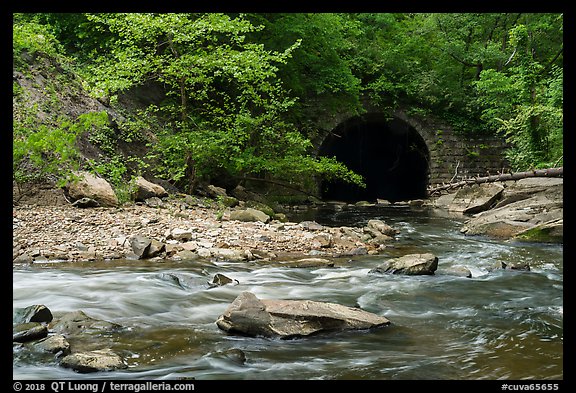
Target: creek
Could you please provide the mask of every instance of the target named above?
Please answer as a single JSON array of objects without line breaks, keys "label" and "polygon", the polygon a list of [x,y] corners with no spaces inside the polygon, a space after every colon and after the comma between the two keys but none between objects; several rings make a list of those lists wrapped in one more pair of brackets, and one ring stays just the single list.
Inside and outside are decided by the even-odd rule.
[{"label": "creek", "polygon": [[[332,268],[286,268],[252,262],[147,261],[125,260],[77,263],[61,262],[13,266],[13,308],[43,303],[56,316],[79,309],[92,317],[119,324],[127,328],[119,335],[89,337],[91,344],[100,341],[127,359],[128,369],[83,375],[59,366],[55,359],[39,362],[20,348],[13,351],[13,379],[176,379],[180,378],[245,380],[312,379],[426,380],[563,379],[563,246],[494,240],[479,236],[465,236],[459,232],[464,218],[426,209],[394,206],[317,209],[292,219],[310,219],[327,226],[364,226],[370,218],[381,219],[400,231],[395,241],[379,255],[354,256]],[[219,330],[214,322],[242,291],[250,291],[262,299],[307,299],[355,306],[390,319],[391,325],[372,331],[349,331],[288,340],[234,336]],[[439,258],[437,274],[430,276],[378,275],[367,273],[387,259],[408,253],[434,253]],[[161,278],[162,273],[188,274],[195,285],[184,288]],[[208,288],[207,283],[217,272],[238,280],[239,284]],[[530,270],[493,269],[499,263],[528,262]],[[471,278],[449,274],[448,269],[463,264],[472,274]],[[238,361],[234,349],[245,354],[245,362]]]}]

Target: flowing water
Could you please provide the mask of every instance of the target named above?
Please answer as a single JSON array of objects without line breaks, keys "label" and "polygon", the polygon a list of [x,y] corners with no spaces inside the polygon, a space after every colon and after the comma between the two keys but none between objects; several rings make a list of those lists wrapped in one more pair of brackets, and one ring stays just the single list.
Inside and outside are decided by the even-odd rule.
[{"label": "flowing water", "polygon": [[[401,231],[393,245],[380,255],[354,257],[332,268],[296,268],[274,267],[252,262],[138,261],[130,260],[13,266],[13,308],[39,304],[47,306],[56,317],[66,312],[81,310],[90,316],[125,326],[121,334],[92,337],[91,341],[113,349],[127,359],[128,369],[83,375],[61,367],[53,357],[40,362],[22,349],[15,349],[13,357],[13,379],[176,379],[180,378],[254,380],[305,379],[440,380],[563,379],[563,246],[497,241],[482,237],[463,236],[459,231],[463,220],[424,209],[393,207],[312,211],[305,217],[329,226],[362,226],[371,218],[378,218]],[[390,319],[391,325],[371,331],[357,331],[323,334],[312,337],[287,340],[234,336],[219,330],[214,322],[241,291],[251,291],[259,298],[282,299],[307,299],[355,306]],[[374,275],[367,272],[389,258],[429,251],[439,257],[438,271],[432,276]],[[239,281],[239,285],[226,285],[209,289],[207,283],[217,272]],[[163,273],[187,274],[190,278],[189,286],[183,287],[161,278]],[[499,263],[529,262],[530,271],[493,269]],[[450,267],[462,264],[472,272],[471,278],[449,274]],[[238,349],[245,355],[245,362],[238,361]]]}]

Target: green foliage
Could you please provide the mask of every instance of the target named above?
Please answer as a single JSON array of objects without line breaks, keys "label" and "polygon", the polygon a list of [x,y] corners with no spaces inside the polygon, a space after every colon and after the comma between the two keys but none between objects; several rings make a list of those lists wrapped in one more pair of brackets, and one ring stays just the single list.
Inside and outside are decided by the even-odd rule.
[{"label": "green foliage", "polygon": [[258,14],[180,13],[34,13],[13,15],[13,53],[15,69],[31,73],[28,62],[39,54],[53,60],[49,64],[74,61],[75,72],[81,76],[85,88],[95,97],[108,99],[111,106],[120,111],[119,96],[150,81],[164,86],[167,99],[138,113],[127,114],[112,126],[102,115],[88,114],[74,122],[54,115],[61,109],[56,85],[47,84],[44,90],[50,100],[20,107],[27,97],[19,83],[13,83],[13,100],[19,106],[14,112],[14,174],[17,178],[56,172],[67,165],[63,159],[77,160],[72,142],[83,130],[108,156],[90,165],[111,178],[119,187],[135,171],[145,169],[144,159],[128,162],[131,158],[117,156],[118,141],[131,142],[139,140],[144,131],[150,142],[149,162],[156,175],[183,187],[218,176],[275,178],[302,186],[319,177],[338,179],[360,186],[362,179],[332,158],[313,157],[311,139],[315,137],[319,123],[340,113],[361,114],[365,96],[382,110],[401,108],[414,115],[439,117],[464,136],[475,132],[499,133],[512,146],[507,155],[515,170],[553,165],[563,158],[563,15],[539,13],[287,13]]},{"label": "green foliage", "polygon": [[118,121],[117,126],[119,134],[118,138],[128,143],[136,141],[144,141],[145,139],[141,130],[145,130],[149,129],[154,121],[154,111],[148,108],[143,110],[138,110],[131,116]]},{"label": "green foliage", "polygon": [[296,103],[285,92],[277,76],[278,67],[287,63],[301,42],[297,40],[281,52],[266,50],[264,45],[248,42],[245,35],[260,29],[241,17],[233,18],[223,14],[128,14],[89,15],[88,19],[105,27],[118,37],[113,51],[95,59],[89,78],[95,89],[107,95],[121,92],[150,78],[157,80],[169,88],[168,96],[173,98],[157,109],[173,120],[158,134],[149,157],[158,161],[157,174],[175,182],[181,181],[192,182],[208,178],[223,171],[234,177],[269,174],[290,178],[336,167],[325,165],[305,153],[312,145],[282,117]]},{"label": "green foliage", "polygon": [[26,63],[22,58],[23,51],[29,55],[33,56],[39,53],[64,61],[65,57],[62,55],[63,49],[59,42],[52,32],[49,26],[40,23],[33,18],[25,14],[14,14],[13,19],[13,55],[14,65],[25,70]]},{"label": "green foliage", "polygon": [[65,178],[67,174],[79,167],[79,156],[75,141],[79,135],[92,127],[102,116],[98,114],[89,113],[80,116],[75,123],[68,120],[63,120],[59,127],[51,127],[41,124],[36,131],[32,131],[20,128],[15,130],[13,141],[13,179],[18,183],[42,179],[50,175],[54,175],[60,179]]},{"label": "green foliage", "polygon": [[480,152],[473,150],[467,149],[467,156],[471,158],[475,158],[480,157]]},{"label": "green foliage", "polygon": [[281,50],[289,46],[294,42],[301,42],[298,48],[293,52],[291,61],[283,64],[279,67],[278,75],[284,81],[284,85],[295,95],[302,98],[312,98],[325,100],[332,98],[339,103],[335,104],[355,108],[359,105],[358,99],[360,88],[360,81],[352,72],[345,59],[346,52],[350,50],[351,44],[347,38],[349,28],[347,16],[333,13],[293,13],[285,14],[254,14],[247,16],[255,21],[264,25],[265,29],[250,36],[274,50]]},{"label": "green foliage", "polygon": [[156,140],[151,145],[151,151],[147,154],[147,158],[154,162],[153,170],[156,176],[172,181],[176,184],[182,183],[181,180],[185,178],[189,163],[189,153],[193,147],[190,138],[191,134],[183,133],[174,133],[169,130],[160,131],[156,136]]},{"label": "green foliage", "polygon": [[312,163],[317,166],[320,173],[322,173],[324,178],[329,181],[332,180],[342,180],[348,183],[356,185],[361,187],[365,187],[364,179],[359,175],[350,170],[343,164],[332,157],[321,157],[319,160]]},{"label": "green foliage", "polygon": [[108,112],[102,111],[100,112],[91,112],[80,115],[77,120],[78,126],[83,132],[87,132],[89,140],[107,153],[114,153],[114,144],[113,131],[109,125]]},{"label": "green foliage", "polygon": [[442,146],[444,143],[443,134],[443,130],[439,130],[441,129],[437,130],[435,134],[437,138],[436,143],[437,146]]},{"label": "green foliage", "polygon": [[511,145],[507,157],[515,170],[554,166],[558,159],[563,156],[563,100],[562,96],[563,74],[562,68],[553,64],[554,58],[545,60],[544,65],[534,54],[534,46],[542,25],[538,24],[529,27],[523,24],[519,24],[510,30],[508,43],[513,49],[508,61],[509,67],[500,71],[491,69],[482,71],[480,79],[474,83],[478,96],[477,100],[483,108],[481,118],[488,124],[502,134]]},{"label": "green foliage", "polygon": [[[106,179],[112,186],[120,204],[131,200],[136,190],[135,181],[136,174],[130,177],[128,175],[128,170],[122,158],[117,155],[113,155],[107,160],[101,160],[97,162],[93,160],[88,160],[88,165],[91,171]],[[126,181],[128,176],[130,180]]]}]

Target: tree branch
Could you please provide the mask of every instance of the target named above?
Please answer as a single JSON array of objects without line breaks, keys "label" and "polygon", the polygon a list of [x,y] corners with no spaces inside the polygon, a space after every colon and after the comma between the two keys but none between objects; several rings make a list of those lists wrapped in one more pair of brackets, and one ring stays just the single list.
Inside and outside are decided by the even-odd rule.
[{"label": "tree branch", "polygon": [[554,57],[546,66],[542,71],[541,73],[545,73],[549,68],[559,57],[563,52],[563,45],[558,52]]},{"label": "tree branch", "polygon": [[266,179],[245,176],[240,178],[240,180],[244,181],[248,180],[249,181],[257,181],[276,185],[290,189],[309,196],[316,197],[316,195],[310,193],[294,186],[283,182]]},{"label": "tree branch", "polygon": [[510,173],[481,177],[467,179],[459,182],[441,185],[443,186],[432,187],[428,189],[428,195],[433,195],[442,191],[447,191],[473,184],[479,184],[500,181],[518,180],[530,177],[563,177],[563,167],[556,168],[551,168],[522,172]]}]

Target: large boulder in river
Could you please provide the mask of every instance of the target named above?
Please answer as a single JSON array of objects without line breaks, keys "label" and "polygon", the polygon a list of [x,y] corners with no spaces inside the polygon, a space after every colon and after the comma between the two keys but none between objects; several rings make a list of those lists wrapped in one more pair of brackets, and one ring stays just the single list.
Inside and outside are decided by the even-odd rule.
[{"label": "large boulder in river", "polygon": [[284,339],[308,336],[322,332],[358,329],[369,329],[389,325],[390,321],[384,317],[359,309],[332,303],[320,302],[308,300],[280,300],[258,299],[252,292],[243,292],[233,301],[227,309],[218,319],[216,323],[219,328],[227,332],[250,336],[278,337]]},{"label": "large boulder in river", "polygon": [[498,185],[485,184],[472,186],[466,189],[436,198],[433,202],[433,206],[465,214],[473,215],[461,228],[461,232],[467,235],[482,235],[494,238],[547,243],[563,243],[563,178],[551,177],[529,177],[518,180],[502,182]]},{"label": "large boulder in river", "polygon": [[438,265],[438,257],[430,253],[424,253],[422,254],[408,254],[396,259],[392,259],[377,267],[369,271],[370,274],[377,273],[404,274],[409,275],[433,275],[437,269]]},{"label": "large boulder in river", "polygon": [[550,200],[561,201],[563,200],[563,178],[532,177],[532,178],[521,179],[510,184],[506,183],[506,187],[498,203],[494,208],[498,208],[513,202],[527,199],[535,195],[545,193]]},{"label": "large boulder in river", "polygon": [[73,201],[74,201],[84,198],[88,198],[97,201],[100,206],[111,207],[116,207],[119,203],[117,196],[109,183],[105,179],[97,177],[89,172],[82,171],[75,173],[76,179],[69,182],[64,188],[65,193]]}]

